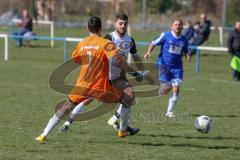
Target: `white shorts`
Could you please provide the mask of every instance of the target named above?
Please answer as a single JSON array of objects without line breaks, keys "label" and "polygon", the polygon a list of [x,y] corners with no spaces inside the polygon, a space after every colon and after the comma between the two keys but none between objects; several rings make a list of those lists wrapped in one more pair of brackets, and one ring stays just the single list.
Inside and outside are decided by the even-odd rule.
[{"label": "white shorts", "polygon": [[172,79],[171,81],[171,85],[174,86],[180,86],[181,85],[183,81],[180,79]]}]

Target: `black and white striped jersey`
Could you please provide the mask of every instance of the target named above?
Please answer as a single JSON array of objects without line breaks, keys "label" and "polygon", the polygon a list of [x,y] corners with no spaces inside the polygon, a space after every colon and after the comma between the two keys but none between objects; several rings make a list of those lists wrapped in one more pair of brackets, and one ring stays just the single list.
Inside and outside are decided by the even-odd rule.
[{"label": "black and white striped jersey", "polygon": [[[114,31],[105,36],[105,38],[111,41],[112,41],[116,48],[118,48],[119,52],[120,55],[124,57],[125,60],[127,60],[128,56],[129,53],[133,55],[138,53],[137,52],[136,45],[134,39],[127,34],[126,33],[123,37],[119,37],[119,35]],[[121,69],[115,66],[111,65],[110,67],[110,70],[109,79],[112,80],[119,78],[121,73]],[[111,64],[111,62],[109,63]]]}]

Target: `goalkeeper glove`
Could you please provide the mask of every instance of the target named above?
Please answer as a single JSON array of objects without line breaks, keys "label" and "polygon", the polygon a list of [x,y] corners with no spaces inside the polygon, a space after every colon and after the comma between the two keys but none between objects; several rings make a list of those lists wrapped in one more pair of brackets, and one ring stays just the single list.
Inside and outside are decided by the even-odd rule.
[{"label": "goalkeeper glove", "polygon": [[141,71],[135,71],[137,72],[129,73],[129,74],[133,76],[134,78],[135,76],[135,79],[139,82],[141,82],[143,80],[143,76]]}]

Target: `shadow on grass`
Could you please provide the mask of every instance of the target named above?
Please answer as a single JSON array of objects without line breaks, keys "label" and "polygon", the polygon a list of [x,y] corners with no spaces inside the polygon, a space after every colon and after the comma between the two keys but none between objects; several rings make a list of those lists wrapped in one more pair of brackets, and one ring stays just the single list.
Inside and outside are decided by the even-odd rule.
[{"label": "shadow on grass", "polygon": [[35,45],[30,45],[25,47],[34,48],[51,48],[51,46],[49,45],[39,45],[33,44]]},{"label": "shadow on grass", "polygon": [[[213,117],[219,117],[232,118],[240,117],[239,115],[208,115],[206,116]],[[192,114],[192,116],[196,116],[197,117],[202,115],[199,114]]]},{"label": "shadow on grass", "polygon": [[[128,142],[128,144],[136,145],[147,146],[152,146],[156,147],[154,146],[158,147],[160,146],[165,147],[163,146],[170,147],[184,147],[195,148],[210,149],[217,149],[215,150],[224,149],[229,149],[240,150],[240,147],[234,146],[206,146],[195,144],[191,144],[187,143],[183,144],[172,144],[156,143],[151,143],[147,142],[149,143],[133,142]],[[125,141],[124,143],[126,143]]]},{"label": "shadow on grass", "polygon": [[[119,139],[110,141],[98,140],[95,139],[87,140],[83,142],[81,138],[81,143],[92,144],[109,144],[134,145],[144,146],[155,147],[186,147],[190,148],[209,149],[213,149],[217,150],[226,149],[240,150],[240,146],[236,146],[218,145],[203,145],[191,143],[187,143],[171,144],[164,143],[150,142],[143,142],[131,140],[130,142],[131,137],[126,137],[128,138]],[[159,134],[161,135],[147,134],[138,134],[133,137],[139,137],[143,136],[147,138],[148,137],[162,137],[177,138],[196,139],[216,140],[227,140],[231,139],[233,140],[240,139],[237,137],[221,137],[223,136],[211,137],[207,136],[201,137],[185,136],[169,135]],[[63,140],[63,144],[65,141],[66,140]]]},{"label": "shadow on grass", "polygon": [[44,45],[44,44],[39,45],[37,44],[29,44],[24,42],[22,46],[20,47],[16,46],[15,43],[16,42],[12,42],[11,46],[14,48],[50,48],[52,47],[48,44]]},{"label": "shadow on grass", "polygon": [[138,134],[138,136],[155,137],[160,137],[175,138],[179,138],[192,139],[196,139],[211,140],[235,140],[240,139],[240,138],[236,137],[228,137],[216,136],[218,137],[203,136],[196,137],[190,136],[184,136],[172,135],[158,134],[160,135],[148,134]]},{"label": "shadow on grass", "polygon": [[142,146],[157,147],[185,147],[192,148],[209,149],[214,149],[218,150],[225,149],[229,149],[240,150],[240,147],[236,146],[207,146],[196,144],[187,143],[173,144],[160,143],[146,142],[136,142],[120,141],[105,142],[101,141],[100,142],[98,141],[87,141],[88,144],[94,144],[98,143],[103,144],[111,144],[109,143],[114,144],[112,143],[117,144],[123,144],[136,145],[134,146],[138,145]]}]

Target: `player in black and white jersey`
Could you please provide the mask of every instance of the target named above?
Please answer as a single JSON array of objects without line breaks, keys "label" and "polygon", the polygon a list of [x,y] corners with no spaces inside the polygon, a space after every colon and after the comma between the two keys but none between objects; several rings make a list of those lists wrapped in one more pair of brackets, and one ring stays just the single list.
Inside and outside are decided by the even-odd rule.
[{"label": "player in black and white jersey", "polygon": [[[118,133],[125,130],[130,130],[129,134],[135,134],[140,130],[137,128],[131,128],[128,126],[121,125],[122,120],[128,120],[130,119],[131,111],[131,106],[135,106],[135,95],[132,87],[128,81],[126,77],[126,73],[119,68],[114,66],[115,65],[111,65],[110,68],[110,72],[109,79],[110,79],[113,86],[123,91],[124,95],[127,95],[129,99],[128,103],[124,103],[120,104],[118,109],[114,115],[108,120],[108,124],[118,131]],[[116,14],[115,25],[115,31],[112,32],[106,35],[105,38],[111,40],[114,44],[117,49],[119,54],[123,56],[126,61],[127,61],[128,55],[131,54],[136,65],[138,69],[138,70],[143,71],[144,67],[141,59],[137,51],[134,39],[127,34],[128,20],[128,16],[124,14],[118,14],[117,16]],[[118,124],[118,119],[120,119],[120,127]]]}]

